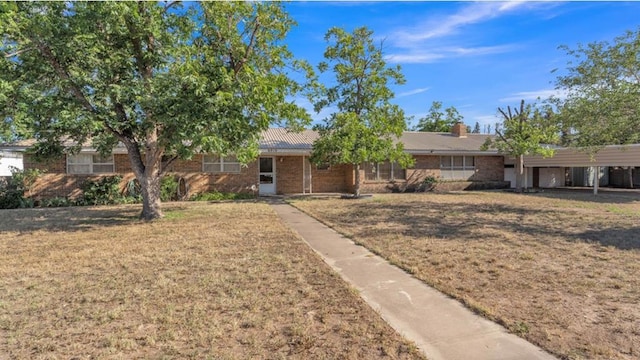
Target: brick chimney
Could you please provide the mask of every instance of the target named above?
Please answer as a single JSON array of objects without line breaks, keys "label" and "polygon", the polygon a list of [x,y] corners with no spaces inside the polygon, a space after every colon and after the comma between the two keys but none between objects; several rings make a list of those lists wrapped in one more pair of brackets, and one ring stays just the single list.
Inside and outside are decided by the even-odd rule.
[{"label": "brick chimney", "polygon": [[461,122],[456,122],[453,126],[451,131],[454,136],[461,138],[466,138],[467,136],[467,128],[465,124]]}]

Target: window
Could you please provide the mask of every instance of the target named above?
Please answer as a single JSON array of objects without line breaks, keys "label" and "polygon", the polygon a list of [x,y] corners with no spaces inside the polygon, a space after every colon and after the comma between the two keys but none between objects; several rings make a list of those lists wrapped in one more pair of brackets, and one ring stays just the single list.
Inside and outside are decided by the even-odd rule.
[{"label": "window", "polygon": [[475,174],[475,158],[472,156],[441,156],[440,161],[441,177],[444,179],[468,179]]},{"label": "window", "polygon": [[405,180],[405,170],[398,163],[386,161],[381,163],[365,163],[364,166],[365,176],[365,180],[370,181],[382,181]]},{"label": "window", "polygon": [[109,173],[113,173],[115,169],[114,166],[114,158],[112,154],[111,155],[103,156],[99,154],[76,154],[67,156],[67,173],[72,174],[88,174]]},{"label": "window", "polygon": [[227,156],[211,155],[204,155],[203,160],[203,171],[213,173],[240,173],[240,164],[235,156],[231,155]]}]

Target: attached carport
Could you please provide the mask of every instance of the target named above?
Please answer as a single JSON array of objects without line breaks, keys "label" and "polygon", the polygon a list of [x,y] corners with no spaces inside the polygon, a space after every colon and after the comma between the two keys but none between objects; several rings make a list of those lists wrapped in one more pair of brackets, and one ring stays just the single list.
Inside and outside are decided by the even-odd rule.
[{"label": "attached carport", "polygon": [[594,195],[598,192],[600,168],[605,166],[610,167],[640,167],[640,144],[633,144],[629,145],[612,145],[601,148],[592,153],[578,149],[572,148],[557,148],[554,157],[547,158],[537,155],[524,157],[524,165],[528,173],[532,173],[534,168],[563,168],[586,167],[593,167],[592,173],[594,177],[593,183]]}]

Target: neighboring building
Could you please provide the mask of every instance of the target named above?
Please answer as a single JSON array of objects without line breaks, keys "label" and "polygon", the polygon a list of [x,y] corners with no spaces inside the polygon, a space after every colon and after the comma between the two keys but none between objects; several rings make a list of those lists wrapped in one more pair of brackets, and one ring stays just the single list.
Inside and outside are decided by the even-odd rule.
[{"label": "neighboring building", "polygon": [[[296,134],[283,128],[273,128],[264,132],[261,138],[259,159],[243,167],[233,156],[224,157],[208,154],[198,154],[190,160],[177,160],[169,166],[168,173],[185,178],[191,194],[209,191],[234,192],[256,192],[262,195],[278,194],[327,193],[341,193],[354,191],[355,172],[351,165],[315,166],[309,160],[313,142],[319,134],[309,129]],[[418,187],[428,175],[442,180],[444,189],[504,187],[504,158],[494,150],[480,150],[487,136],[482,134],[466,134],[466,126],[454,126],[452,133],[405,132],[400,140],[409,154],[413,155],[416,164],[405,170],[393,163],[363,164],[361,192],[372,192],[410,191]],[[30,191],[37,197],[44,198],[58,196],[74,197],[80,195],[80,186],[87,178],[105,175],[122,174],[124,184],[134,178],[125,148],[119,145],[110,156],[101,156],[92,148],[83,148],[79,154],[62,156],[59,160],[42,163],[35,162],[28,154],[24,154],[24,169],[37,168],[46,171]],[[27,142],[14,143],[10,148],[24,151],[31,143]]]},{"label": "neighboring building", "polygon": [[7,177],[12,175],[11,170],[12,167],[22,170],[23,168],[23,156],[22,152],[18,151],[0,150],[0,177]]}]

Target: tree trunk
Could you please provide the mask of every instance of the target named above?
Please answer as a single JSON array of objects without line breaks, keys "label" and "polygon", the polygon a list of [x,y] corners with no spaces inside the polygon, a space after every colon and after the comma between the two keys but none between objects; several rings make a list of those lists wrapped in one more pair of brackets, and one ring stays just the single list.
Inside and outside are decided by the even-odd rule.
[{"label": "tree trunk", "polygon": [[516,182],[515,191],[519,193],[523,191],[524,170],[523,161],[523,155],[520,155],[516,157],[516,164],[515,168],[516,172]]},{"label": "tree trunk", "polygon": [[143,209],[140,218],[144,220],[149,221],[163,217],[163,214],[161,210],[161,200],[160,196],[161,192],[160,185],[161,181],[161,177],[158,172],[157,174],[144,175],[142,179],[138,179],[141,185],[143,204]]},{"label": "tree trunk", "polygon": [[153,132],[148,136],[145,157],[145,161],[143,161],[141,152],[138,146],[132,141],[126,138],[122,139],[127,149],[130,162],[134,173],[141,187],[143,205],[143,209],[140,218],[143,220],[149,221],[163,217],[161,209],[160,187],[162,175],[161,166],[161,161],[162,151],[157,148],[157,138]]},{"label": "tree trunk", "polygon": [[629,166],[628,169],[629,180],[630,184],[629,183],[629,188],[633,189],[634,188],[633,177],[633,171],[634,167]]},{"label": "tree trunk", "polygon": [[354,194],[353,194],[355,198],[359,198],[360,196],[360,187],[361,183],[360,164],[355,164],[355,179]]}]

